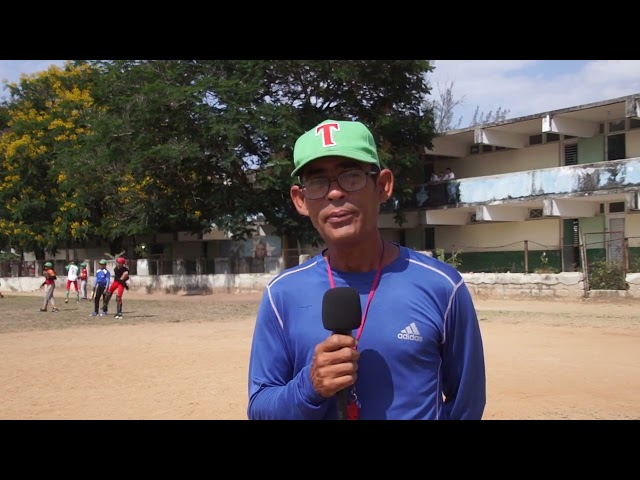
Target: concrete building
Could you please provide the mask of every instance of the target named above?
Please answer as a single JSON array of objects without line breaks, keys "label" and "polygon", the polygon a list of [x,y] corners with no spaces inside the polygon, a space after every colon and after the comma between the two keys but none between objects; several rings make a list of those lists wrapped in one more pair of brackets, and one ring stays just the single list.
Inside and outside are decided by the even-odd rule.
[{"label": "concrete building", "polygon": [[[640,94],[628,96],[448,132],[435,138],[432,151],[425,149],[421,169],[414,174],[425,182],[415,188],[412,203],[401,205],[390,201],[384,208],[379,224],[386,238],[420,250],[442,250],[450,254],[459,250],[462,271],[491,272],[518,271],[529,273],[547,261],[559,271],[579,270],[587,259],[621,260],[630,252],[632,260],[640,253],[640,103]],[[455,181],[430,183],[432,172],[443,172],[448,167],[454,172]],[[393,221],[396,209],[402,210],[407,222],[400,227]]]}]

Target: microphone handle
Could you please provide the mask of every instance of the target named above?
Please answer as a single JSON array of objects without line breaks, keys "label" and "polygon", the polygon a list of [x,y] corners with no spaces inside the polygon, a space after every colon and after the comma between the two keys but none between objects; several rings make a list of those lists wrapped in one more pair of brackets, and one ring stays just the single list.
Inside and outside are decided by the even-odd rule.
[{"label": "microphone handle", "polygon": [[346,388],[341,390],[336,393],[337,399],[337,420],[347,420],[347,414],[348,394],[350,389]]},{"label": "microphone handle", "polygon": [[[336,393],[337,399],[337,420],[347,420],[347,410],[349,391],[349,387],[341,390]],[[352,329],[345,329],[343,330],[335,330],[332,332],[333,334],[352,335]]]}]

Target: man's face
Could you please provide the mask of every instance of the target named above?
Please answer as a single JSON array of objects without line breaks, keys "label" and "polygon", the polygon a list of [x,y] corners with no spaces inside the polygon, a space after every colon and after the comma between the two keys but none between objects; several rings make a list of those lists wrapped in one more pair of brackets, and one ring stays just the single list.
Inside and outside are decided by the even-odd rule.
[{"label": "man's face", "polygon": [[319,199],[307,199],[301,186],[293,186],[290,191],[291,197],[299,213],[309,217],[312,223],[326,243],[339,242],[347,244],[360,242],[377,231],[377,224],[380,204],[390,198],[393,186],[393,174],[386,169],[375,175],[368,175],[364,187],[360,190],[347,192],[336,181],[337,176],[345,172],[354,170],[371,171],[371,165],[342,157],[325,157],[313,161],[305,168],[301,179],[303,183],[322,177],[331,179],[328,193]]}]

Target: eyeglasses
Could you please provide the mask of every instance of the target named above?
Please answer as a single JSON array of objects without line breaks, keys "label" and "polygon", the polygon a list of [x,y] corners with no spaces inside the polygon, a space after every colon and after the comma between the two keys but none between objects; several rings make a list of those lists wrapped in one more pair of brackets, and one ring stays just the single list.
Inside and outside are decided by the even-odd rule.
[{"label": "eyeglasses", "polygon": [[304,195],[308,199],[319,199],[324,197],[329,192],[331,182],[336,181],[341,189],[346,192],[352,192],[360,190],[364,188],[367,182],[367,177],[376,175],[380,172],[374,171],[365,172],[359,169],[344,171],[335,178],[323,177],[316,177],[308,180],[301,185]]}]

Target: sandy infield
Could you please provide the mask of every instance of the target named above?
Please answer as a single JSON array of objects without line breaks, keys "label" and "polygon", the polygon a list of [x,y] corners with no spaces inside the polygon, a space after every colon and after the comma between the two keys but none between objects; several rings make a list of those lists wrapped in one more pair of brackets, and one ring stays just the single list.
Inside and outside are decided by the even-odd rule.
[{"label": "sandy infield", "polygon": [[[0,419],[246,419],[248,358],[255,312],[261,294],[164,295],[126,294],[125,321],[87,319],[92,307],[86,303],[63,305],[61,292],[55,296],[62,311],[55,321],[70,323],[62,328],[52,328],[53,313],[39,314],[40,294],[23,295],[4,292],[8,296],[0,301],[3,322],[22,321],[21,328],[0,330]],[[475,299],[485,345],[489,397],[483,419],[640,419],[640,303],[612,304],[577,301],[558,302]]]}]

